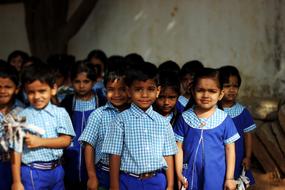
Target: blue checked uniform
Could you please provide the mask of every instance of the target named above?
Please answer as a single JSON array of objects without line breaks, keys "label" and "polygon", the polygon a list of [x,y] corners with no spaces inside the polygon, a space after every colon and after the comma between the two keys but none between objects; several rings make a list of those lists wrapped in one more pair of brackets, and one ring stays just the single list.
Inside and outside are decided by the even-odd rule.
[{"label": "blue checked uniform", "polygon": [[[11,164],[10,160],[3,161],[1,158],[4,158],[6,153],[4,153],[0,152],[0,179],[3,179],[1,180],[0,181],[0,189],[3,190],[9,190],[11,189],[12,181]],[[10,114],[16,114],[16,115],[21,111],[22,111],[24,106],[20,101],[16,100],[9,113]],[[0,115],[0,126],[5,116],[1,112]],[[0,138],[2,135],[0,130],[0,132]],[[4,179],[6,180],[3,180]]]},{"label": "blue checked uniform", "polygon": [[205,119],[198,118],[192,108],[182,113],[182,114],[174,126],[174,131],[176,140],[183,143],[183,175],[187,178],[189,186],[188,185],[188,190],[193,190],[210,189],[219,190],[223,189],[226,170],[226,165],[225,144],[234,143],[239,137],[239,135],[232,120],[224,111],[217,109],[209,118]]},{"label": "blue checked uniform", "polygon": [[[85,142],[89,144],[94,148],[95,152],[95,163],[93,164],[98,164],[99,162],[107,166],[109,166],[109,155],[102,152],[103,143],[106,136],[110,131],[110,124],[119,113],[120,113],[118,109],[113,106],[110,102],[107,102],[105,106],[100,107],[91,113],[88,120],[87,125],[80,137],[79,140],[82,144],[83,143]],[[97,176],[99,181],[99,185],[105,187],[105,188],[109,188],[109,172],[103,171],[101,171],[100,167],[97,167],[96,170]]]},{"label": "blue checked uniform", "polygon": [[[45,133],[41,138],[57,138],[61,134],[72,136],[76,136],[75,135],[69,115],[65,110],[66,109],[55,106],[50,103],[43,109],[39,110],[35,109],[31,106],[23,110],[20,114],[21,115],[26,117],[26,121],[27,123],[35,125],[44,129]],[[22,164],[21,169],[21,178],[25,189],[51,189],[55,190],[60,189],[64,189],[64,185],[63,181],[64,173],[62,166],[59,166],[52,170],[46,170],[36,169]],[[39,148],[34,149],[30,149],[24,146],[22,154],[22,163],[29,164],[35,162],[50,162],[54,160],[59,160],[63,153],[63,149]]]},{"label": "blue checked uniform", "polygon": [[[245,107],[238,103],[236,103],[236,104],[229,108],[224,108],[224,110],[233,120],[240,136],[241,138],[236,141],[235,146],[236,157],[235,174],[235,178],[238,179],[242,172],[242,162],[245,156],[245,144],[244,133],[252,132],[256,127],[256,126],[251,115],[247,109]],[[250,180],[250,184],[252,185],[255,183],[254,178],[250,170],[248,170],[247,172],[246,170],[246,175]]]},{"label": "blue checked uniform", "polygon": [[185,97],[181,95],[178,97],[178,99],[176,104],[176,108],[179,113],[182,113],[183,112],[185,107],[187,104],[189,100],[190,99],[188,99]]},{"label": "blue checked uniform", "polygon": [[140,174],[168,167],[163,156],[173,155],[177,153],[177,148],[171,125],[167,122],[163,116],[154,111],[152,107],[145,111],[142,110],[133,103],[130,108],[120,113],[110,127],[111,127],[111,132],[107,134],[106,138],[103,145],[103,152],[110,154],[119,155],[121,156],[121,171]]}]

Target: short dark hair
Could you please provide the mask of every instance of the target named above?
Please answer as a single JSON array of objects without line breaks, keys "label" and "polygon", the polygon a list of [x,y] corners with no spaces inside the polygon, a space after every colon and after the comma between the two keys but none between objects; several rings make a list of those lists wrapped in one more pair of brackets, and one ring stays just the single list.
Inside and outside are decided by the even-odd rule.
[{"label": "short dark hair", "polygon": [[157,67],[153,64],[149,62],[145,62],[141,64],[134,64],[129,70],[127,74],[126,84],[129,86],[131,86],[134,81],[141,81],[154,80],[157,86],[158,84],[158,71]]},{"label": "short dark hair", "polygon": [[71,71],[71,80],[74,80],[77,76],[79,73],[86,72],[87,74],[87,78],[93,81],[96,81],[97,79],[97,74],[95,70],[94,71],[94,66],[90,63],[87,61],[78,61],[72,66]]},{"label": "short dark hair", "polygon": [[191,60],[193,61],[186,62],[182,67],[180,71],[180,78],[182,78],[186,75],[189,74],[194,75],[202,69],[204,68],[203,64],[200,61],[196,60]]},{"label": "short dark hair", "polygon": [[160,64],[158,68],[159,72],[170,71],[170,72],[174,72],[178,74],[180,72],[180,68],[178,64],[175,62],[171,60],[167,60],[169,61],[166,61]]},{"label": "short dark hair", "polygon": [[6,65],[2,64],[4,65],[0,65],[0,77],[3,78],[9,78],[17,87],[19,84],[19,75],[17,69],[12,66],[8,64]]},{"label": "short dark hair", "polygon": [[220,67],[219,72],[220,70],[221,79],[223,84],[228,83],[229,81],[230,76],[234,76],[237,77],[238,81],[238,87],[240,87],[241,83],[241,77],[237,68],[233,66],[229,65],[225,66]]},{"label": "short dark hair", "polygon": [[19,56],[23,59],[23,63],[24,63],[28,60],[29,56],[26,52],[20,50],[16,50],[14,51],[8,55],[7,61],[10,65],[10,63],[12,59],[17,57]]},{"label": "short dark hair", "polygon": [[169,87],[173,89],[179,96],[180,94],[180,82],[178,76],[179,75],[175,72],[167,71],[163,71],[165,72],[160,72],[159,75],[159,87],[160,85],[162,89],[163,88]]},{"label": "short dark hair", "polygon": [[123,80],[125,82],[126,77],[126,73],[121,69],[115,69],[117,70],[113,70],[109,72],[106,75],[105,73],[104,80],[104,86],[107,87],[107,83],[109,82],[113,82],[118,79],[119,80]]},{"label": "short dark hair", "polygon": [[37,80],[43,83],[49,84],[48,85],[52,88],[53,88],[55,84],[55,79],[54,72],[52,72],[52,70],[50,66],[42,62],[38,61],[36,63],[35,61],[32,65],[25,67],[21,73],[21,83],[24,85],[32,83]]}]

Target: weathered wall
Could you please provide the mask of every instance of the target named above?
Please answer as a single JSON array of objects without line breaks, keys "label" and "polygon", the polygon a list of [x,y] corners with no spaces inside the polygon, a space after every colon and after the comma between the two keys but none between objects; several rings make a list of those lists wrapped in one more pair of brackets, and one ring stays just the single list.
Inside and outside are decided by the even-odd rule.
[{"label": "weathered wall", "polygon": [[[84,58],[90,50],[99,48],[104,50],[109,56],[114,54],[125,55],[132,52],[138,52],[147,60],[158,64],[169,59],[176,61],[181,65],[188,60],[197,59],[201,60],[206,66],[217,67],[228,64],[235,65],[240,69],[243,80],[241,95],[270,96],[280,92],[285,93],[284,75],[285,71],[283,60],[284,56],[284,35],[283,31],[285,22],[284,16],[285,4],[282,0],[259,0],[249,1],[243,0],[239,1],[217,0],[129,0],[100,0],[98,4],[81,30],[69,43],[69,53],[76,55],[78,59]],[[72,0],[71,13],[79,1]],[[21,23],[18,29],[24,34],[23,23]],[[22,45],[24,36],[19,36],[21,40]],[[0,57],[3,48],[1,44],[0,49]],[[12,40],[8,46],[14,45]],[[18,14],[22,16],[23,12]]]}]

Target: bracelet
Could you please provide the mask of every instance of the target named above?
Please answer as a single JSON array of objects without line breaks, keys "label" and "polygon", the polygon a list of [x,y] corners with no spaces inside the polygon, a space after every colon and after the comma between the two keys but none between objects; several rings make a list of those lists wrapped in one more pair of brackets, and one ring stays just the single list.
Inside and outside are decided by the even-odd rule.
[{"label": "bracelet", "polygon": [[228,180],[236,180],[233,178],[227,178],[229,179],[225,179]]}]

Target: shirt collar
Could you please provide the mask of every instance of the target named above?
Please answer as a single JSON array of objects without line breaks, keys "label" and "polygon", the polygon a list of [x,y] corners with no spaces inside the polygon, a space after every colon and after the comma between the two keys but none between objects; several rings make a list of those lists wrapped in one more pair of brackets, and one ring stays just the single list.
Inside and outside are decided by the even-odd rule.
[{"label": "shirt collar", "polygon": [[44,108],[39,110],[34,108],[35,107],[31,107],[38,113],[40,113],[45,112],[51,115],[52,116],[54,116],[54,105],[53,105],[49,102],[47,106]]},{"label": "shirt collar", "polygon": [[232,118],[239,116],[243,111],[244,110],[244,106],[240,105],[242,104],[236,103],[231,107],[229,108],[223,108],[226,113]]},{"label": "shirt collar", "polygon": [[130,108],[131,110],[134,114],[135,115],[138,117],[141,117],[145,115],[149,116],[151,119],[154,119],[154,114],[153,107],[151,106],[145,111],[144,111],[136,105],[133,103],[132,103]]}]

